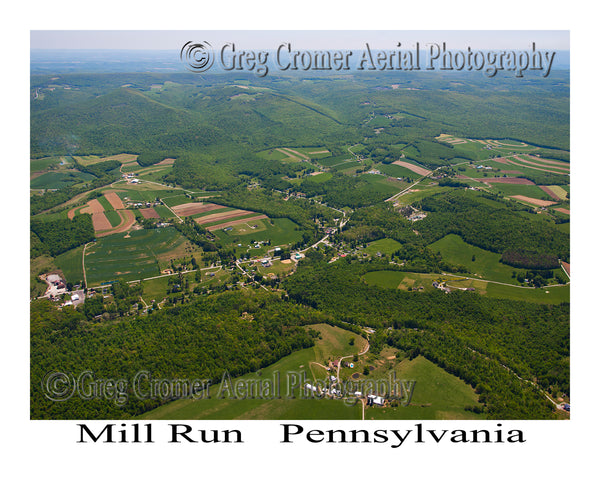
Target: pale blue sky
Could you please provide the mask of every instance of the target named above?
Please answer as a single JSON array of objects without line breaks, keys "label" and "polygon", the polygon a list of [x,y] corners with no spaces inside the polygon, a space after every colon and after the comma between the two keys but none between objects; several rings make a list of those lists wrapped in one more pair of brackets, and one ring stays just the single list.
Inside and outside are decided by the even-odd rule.
[{"label": "pale blue sky", "polygon": [[556,50],[570,50],[570,36],[567,30],[548,31],[544,30],[499,30],[443,31],[435,30],[375,31],[371,30],[357,31],[330,30],[314,31],[278,31],[274,30],[240,31],[209,30],[187,31],[171,31],[163,30],[153,31],[139,30],[131,31],[71,30],[67,31],[51,30],[31,30],[31,49],[124,49],[177,50],[188,41],[207,41],[216,48],[226,42],[234,42],[242,48],[251,49],[274,49],[283,42],[290,42],[294,48],[311,49],[362,49],[367,41],[372,48],[396,48],[397,42],[402,42],[402,47],[411,49],[417,41],[422,44],[447,42],[447,48],[460,49],[470,46],[475,49],[527,49],[535,41],[537,49]]}]

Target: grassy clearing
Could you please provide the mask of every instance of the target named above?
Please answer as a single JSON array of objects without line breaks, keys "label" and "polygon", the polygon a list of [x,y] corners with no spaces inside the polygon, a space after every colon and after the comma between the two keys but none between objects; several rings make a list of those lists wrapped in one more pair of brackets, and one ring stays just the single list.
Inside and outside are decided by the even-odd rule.
[{"label": "grassy clearing", "polygon": [[274,260],[271,267],[263,267],[260,263],[257,267],[257,270],[260,274],[265,275],[274,274],[281,278],[291,272],[294,268],[295,263],[293,261],[289,263],[284,263],[280,260]]},{"label": "grassy clearing", "polygon": [[[374,379],[379,378],[383,379],[388,378],[394,371],[397,379],[414,380],[415,384],[410,404],[406,406],[390,407],[368,407],[365,412],[365,419],[370,420],[397,419],[429,419],[433,420],[458,419],[484,419],[483,415],[464,410],[465,406],[478,406],[478,397],[473,388],[457,377],[453,376],[422,356],[418,356],[414,359],[388,360],[383,363],[379,361],[373,362],[376,367],[367,378]],[[382,356],[392,356],[394,352],[390,349],[382,351]]]},{"label": "grassy clearing", "polygon": [[166,206],[172,207],[187,203],[194,201],[187,194],[181,193],[182,194],[166,195],[160,195],[160,197]]},{"label": "grassy clearing", "polygon": [[414,290],[433,291],[435,287],[431,286],[434,281],[443,281],[447,278],[451,278],[440,274],[427,274],[408,272],[385,270],[366,273],[362,278],[367,284],[386,288],[408,290]]},{"label": "grassy clearing", "polygon": [[30,172],[40,172],[45,170],[54,165],[58,166],[62,162],[61,157],[45,157],[40,159],[30,160]]},{"label": "grassy clearing", "polygon": [[311,181],[317,183],[323,183],[329,180],[333,177],[333,174],[329,172],[323,172],[317,175],[312,175],[310,178]]},{"label": "grassy clearing", "polygon": [[368,244],[364,251],[365,252],[371,255],[375,255],[378,252],[385,254],[389,256],[400,248],[402,244],[392,239],[386,238],[379,240],[375,241]]},{"label": "grassy clearing", "polygon": [[570,287],[569,285],[546,288],[530,289],[524,289],[511,287],[503,285],[489,283],[487,290],[487,295],[493,298],[505,298],[515,300],[520,300],[537,303],[543,303],[558,304],[564,302],[570,302]]},{"label": "grassy clearing", "polygon": [[331,169],[340,172],[347,173],[346,171],[351,169],[355,169],[361,166],[361,163],[357,161],[349,160],[337,164],[331,167]]},{"label": "grassy clearing", "polygon": [[554,201],[548,194],[543,191],[536,185],[527,185],[509,184],[493,183],[490,191],[493,193],[500,193],[505,196],[522,195],[533,198],[540,199],[550,200]]},{"label": "grassy clearing", "polygon": [[521,272],[525,273],[525,270],[512,267],[499,262],[501,254],[494,253],[469,244],[463,241],[461,237],[454,234],[450,234],[428,246],[434,251],[441,253],[443,259],[453,264],[465,266],[472,275],[470,276],[478,276],[484,279],[514,284],[517,284],[516,279],[511,277],[513,272]]},{"label": "grassy clearing", "polygon": [[408,179],[412,181],[419,179],[423,175],[420,175],[408,169],[408,168],[393,164],[377,164],[374,168],[386,174],[397,178],[401,178]]},{"label": "grassy clearing", "polygon": [[265,150],[257,153],[258,156],[266,160],[274,160],[281,161],[287,159],[289,159],[288,155],[286,155],[283,153],[275,149],[268,149],[270,150]]},{"label": "grassy clearing", "polygon": [[432,281],[443,282],[452,289],[474,288],[476,292],[494,298],[501,298],[539,303],[556,304],[570,301],[569,286],[555,286],[536,289],[530,288],[521,288],[517,286],[504,285],[475,279],[467,279],[463,277],[438,274],[428,274],[394,271],[379,271],[366,273],[362,278],[366,283],[384,288],[420,291],[433,291]]},{"label": "grassy clearing", "polygon": [[420,184],[413,189],[404,195],[400,196],[397,201],[401,204],[405,205],[409,205],[426,197],[435,194],[452,190],[452,187],[429,186]]},{"label": "grassy clearing", "polygon": [[374,174],[360,174],[360,179],[367,182],[372,185],[375,189],[377,191],[390,196],[402,190],[406,185],[406,184],[395,179],[391,179],[380,175]]}]

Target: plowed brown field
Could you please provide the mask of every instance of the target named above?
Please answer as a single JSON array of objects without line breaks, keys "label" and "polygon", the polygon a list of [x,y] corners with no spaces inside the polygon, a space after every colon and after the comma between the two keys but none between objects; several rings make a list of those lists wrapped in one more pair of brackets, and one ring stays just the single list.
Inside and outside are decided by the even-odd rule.
[{"label": "plowed brown field", "polygon": [[106,194],[104,195],[111,205],[115,210],[121,210],[125,208],[120,198],[116,193],[112,192],[108,193],[104,193]]},{"label": "plowed brown field", "polygon": [[208,203],[187,203],[172,207],[172,209],[177,215],[182,216],[188,216],[200,213],[208,212],[214,210],[226,208],[225,206]]},{"label": "plowed brown field", "polygon": [[246,215],[253,213],[253,212],[242,210],[235,210],[222,213],[212,214],[202,217],[196,218],[195,220],[199,225],[220,221],[225,221],[229,219]]}]

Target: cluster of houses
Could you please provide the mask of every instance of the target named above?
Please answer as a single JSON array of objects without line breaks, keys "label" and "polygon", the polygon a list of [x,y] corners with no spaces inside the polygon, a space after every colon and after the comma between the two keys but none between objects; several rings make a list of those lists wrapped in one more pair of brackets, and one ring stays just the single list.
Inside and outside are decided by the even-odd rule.
[{"label": "cluster of houses", "polygon": [[124,173],[123,175],[122,173],[122,178],[126,180],[127,183],[135,184],[139,184],[140,182],[141,181],[137,178],[135,173]]},{"label": "cluster of houses", "polygon": [[444,282],[440,282],[434,281],[432,284],[433,287],[441,290],[446,293],[450,293],[451,289],[446,286]]},{"label": "cluster of houses", "polygon": [[[333,385],[321,389],[315,385],[308,383],[304,385],[305,390],[310,394],[318,394],[336,397],[342,396],[343,392],[339,389],[337,389]],[[385,398],[374,394],[366,394],[366,402],[367,406],[379,406],[383,407],[385,403]],[[356,391],[351,394],[358,398],[365,398],[361,391]],[[332,382],[336,382],[336,377],[332,375],[328,378]]]},{"label": "cluster of houses", "polygon": [[46,294],[49,298],[66,293],[66,284],[62,278],[57,274],[49,274],[45,279],[49,286],[48,290],[47,290]]},{"label": "cluster of houses", "polygon": [[131,202],[127,202],[127,208],[150,208],[161,204],[161,202],[155,202],[136,202],[135,203]]},{"label": "cluster of houses", "polygon": [[[48,285],[48,288],[43,296],[55,302],[65,299],[64,303],[60,304],[59,308],[66,306],[76,306],[85,302],[85,295],[82,289],[71,292],[70,296],[67,296],[68,292],[67,286],[65,281],[58,273],[52,273],[47,275],[44,279]],[[79,288],[79,285],[75,285],[75,288]]]}]

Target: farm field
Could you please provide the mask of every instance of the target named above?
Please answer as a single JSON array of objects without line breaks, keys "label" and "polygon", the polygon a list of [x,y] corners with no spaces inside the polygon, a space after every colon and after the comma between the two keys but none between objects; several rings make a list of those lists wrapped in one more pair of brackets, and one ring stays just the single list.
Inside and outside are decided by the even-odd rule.
[{"label": "farm field", "polygon": [[558,201],[562,201],[567,200],[568,192],[561,186],[555,185],[553,186],[540,186],[541,189],[553,198]]},{"label": "farm field", "polygon": [[525,197],[541,200],[548,199],[549,195],[539,187],[533,184],[531,185],[519,185],[503,183],[493,183],[489,191],[493,193],[499,193],[507,197],[518,195]]},{"label": "farm field", "polygon": [[513,284],[517,284],[516,278],[512,278],[512,272],[525,272],[525,270],[513,267],[500,263],[500,254],[494,253],[469,244],[463,241],[461,237],[454,234],[450,234],[428,246],[435,252],[440,252],[443,259],[452,264],[465,266],[471,274],[470,276],[478,276],[484,279]]},{"label": "farm field", "polygon": [[535,206],[547,207],[556,204],[556,202],[547,200],[542,200],[522,195],[511,195],[510,198],[514,199],[522,203],[523,203]]},{"label": "farm field", "polygon": [[[421,183],[414,188],[410,190],[405,194],[400,197],[396,200],[399,204],[405,205],[409,205],[422,199],[428,196],[443,192],[447,192],[453,189],[450,187],[441,187],[437,185],[429,185]],[[418,224],[414,227],[418,230]]]},{"label": "farm field", "polygon": [[397,160],[391,163],[394,165],[398,165],[398,166],[406,168],[419,175],[424,176],[422,175],[427,175],[431,173],[431,170],[429,170],[423,167],[406,161],[401,160]]},{"label": "farm field", "polygon": [[458,275],[430,274],[384,270],[366,273],[362,278],[367,284],[392,289],[428,291],[435,291],[432,282],[445,282],[451,290],[460,289],[474,288],[477,293],[493,298],[506,298],[523,301],[548,304],[558,304],[569,301],[569,286],[556,286],[537,288],[523,288],[516,286],[505,285],[474,279],[467,279]]},{"label": "farm field", "polygon": [[161,196],[160,192],[156,192],[160,195],[158,195],[165,205],[172,208],[183,204],[187,204],[191,202],[190,196],[184,193],[176,194],[178,193],[172,194],[167,194],[169,195],[163,194]]},{"label": "farm field", "polygon": [[383,270],[366,273],[362,278],[367,284],[386,288],[406,290],[434,291],[432,284],[435,281],[439,282],[451,278],[440,274],[426,274],[410,272],[406,272],[391,270]]},{"label": "farm field", "polygon": [[61,163],[69,165],[73,163],[71,159],[66,157],[58,157],[54,156],[50,157],[46,157],[37,159],[30,159],[30,173],[38,172],[42,172],[52,166],[57,166],[61,164]]},{"label": "farm field", "polygon": [[[397,379],[415,380],[412,399],[409,405],[393,407],[389,406],[381,407],[370,407],[365,410],[365,420],[379,420],[406,419],[417,420],[482,419],[486,416],[465,410],[465,406],[478,406],[478,397],[473,388],[461,380],[449,374],[423,356],[418,356],[412,360],[405,358],[401,360],[393,360],[379,366],[367,376],[372,379],[388,377],[394,371]],[[394,352],[384,352],[381,357]]]},{"label": "farm field", "polygon": [[407,178],[411,180],[417,180],[422,176],[405,167],[403,167],[397,164],[383,164],[381,163],[374,166],[374,168],[382,172],[387,175],[398,178]]},{"label": "farm field", "polygon": [[340,172],[347,174],[353,174],[360,166],[361,168],[361,163],[357,161],[353,160],[347,160],[336,164],[330,167],[330,169],[335,171]]},{"label": "farm field", "polygon": [[212,211],[224,209],[225,207],[221,205],[206,203],[199,203],[189,203],[179,204],[171,207],[174,212],[181,217],[190,216],[194,216],[195,218],[200,214],[204,214]]},{"label": "farm field", "polygon": [[323,183],[329,180],[333,177],[332,173],[328,172],[315,172],[315,173],[311,175],[311,181],[317,183]]},{"label": "farm field", "polygon": [[93,175],[76,171],[65,171],[63,172],[48,172],[34,178],[30,182],[30,188],[35,189],[58,189],[78,183],[82,181],[88,181],[94,178]]},{"label": "farm field", "polygon": [[393,195],[397,193],[407,186],[407,184],[403,182],[399,181],[394,178],[388,178],[384,176],[376,174],[371,174],[365,173],[360,175],[360,179],[367,182],[374,187],[375,190],[382,193],[386,195]]},{"label": "farm field", "polygon": [[185,253],[184,244],[190,243],[172,227],[144,230],[134,230],[129,235],[117,234],[99,239],[93,244],[89,245],[86,251],[85,264],[87,277],[89,286],[94,286],[102,283],[121,279],[127,281],[160,275],[161,266],[173,258],[183,257]]},{"label": "farm field", "polygon": [[80,246],[57,256],[55,260],[56,265],[61,269],[67,281],[74,284],[83,281],[84,278],[82,264],[82,260],[83,246]]},{"label": "farm field", "polygon": [[209,226],[217,226],[239,217],[245,217],[251,215],[256,215],[255,213],[250,211],[239,209],[235,209],[225,212],[211,213],[194,219],[197,223],[206,227]]},{"label": "farm field", "polygon": [[521,300],[531,302],[540,303],[559,304],[565,302],[570,302],[570,285],[560,286],[545,287],[534,289],[525,289],[515,288],[503,285],[489,283],[487,289],[487,296],[494,298],[504,298],[514,300]]},{"label": "farm field", "polygon": [[252,221],[250,225],[257,225],[256,229],[247,228],[243,225],[246,223],[239,224],[230,231],[226,232],[221,229],[216,230],[212,232],[225,244],[242,244],[242,251],[245,252],[250,241],[263,241],[270,240],[271,246],[255,249],[256,254],[262,254],[268,249],[272,249],[276,246],[284,246],[298,242],[302,237],[302,232],[299,226],[287,218],[276,218]]},{"label": "farm field", "polygon": [[349,162],[354,162],[354,157],[350,153],[341,155],[325,157],[324,158],[320,158],[316,160],[318,164],[324,167],[332,167],[343,164]]}]

